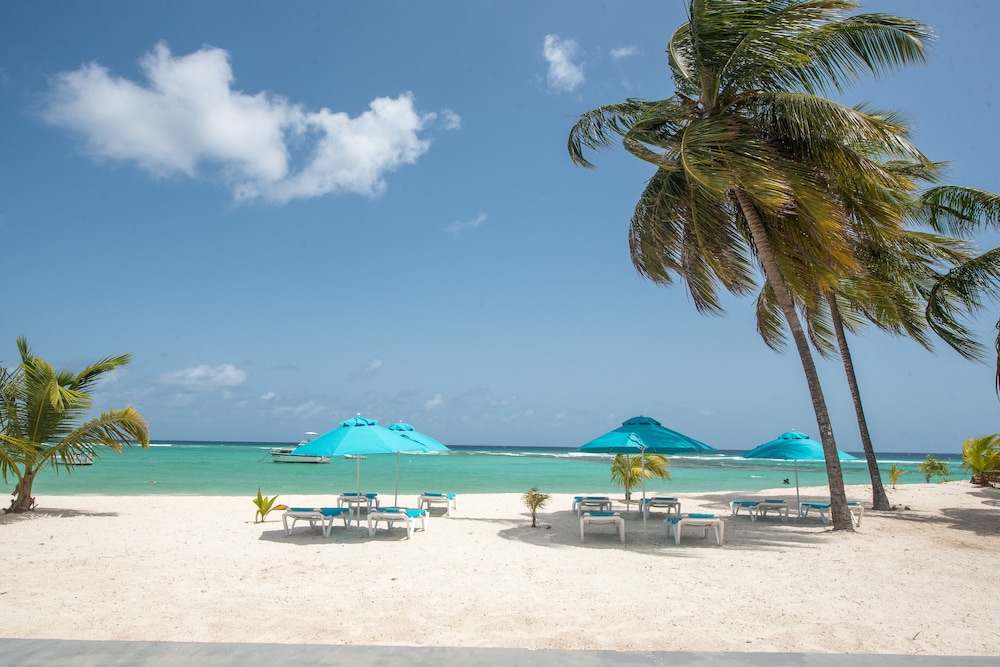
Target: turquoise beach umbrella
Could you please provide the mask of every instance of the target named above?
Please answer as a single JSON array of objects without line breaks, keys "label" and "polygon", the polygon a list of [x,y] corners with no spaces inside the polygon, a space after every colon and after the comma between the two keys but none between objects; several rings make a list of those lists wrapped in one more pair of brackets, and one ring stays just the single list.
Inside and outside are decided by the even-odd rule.
[{"label": "turquoise beach umbrella", "polygon": [[418,448],[410,451],[424,452],[441,451],[449,451],[448,447],[433,438],[415,430],[411,425],[400,421],[389,425],[388,429],[397,433],[407,439],[415,442]]},{"label": "turquoise beach umbrella", "polygon": [[[396,423],[390,424],[387,428],[412,442],[412,448],[404,451],[421,453],[450,451],[448,447],[433,438],[415,430],[411,425],[401,421]],[[394,503],[398,502],[398,487],[400,464],[400,458],[401,452],[397,452],[396,483],[396,487]]]},{"label": "turquoise beach umbrella", "polygon": [[[616,440],[614,434],[628,434],[633,433],[642,441],[646,452],[665,454],[693,453],[703,451],[715,451],[715,448],[690,437],[665,427],[658,421],[652,418],[643,416],[637,416],[623,422],[622,426],[584,445],[589,451],[596,452],[600,441],[605,438],[609,438],[604,444],[614,444]],[[625,442],[619,439],[617,442]]]},{"label": "turquoise beach umbrella", "polygon": [[[646,496],[644,466],[646,453],[667,454],[714,451],[713,447],[665,427],[655,419],[643,416],[638,416],[625,421],[622,426],[607,433],[581,446],[578,451],[585,453],[608,453],[632,455],[639,455],[641,459],[643,504]],[[645,531],[645,512],[644,515],[643,513]]]},{"label": "turquoise beach umbrella", "polygon": [[405,451],[414,451],[415,443],[397,432],[378,425],[376,420],[371,420],[359,415],[344,421],[336,428],[314,439],[298,448],[295,453],[303,455],[354,456],[357,462],[357,492],[361,494],[360,475],[360,457],[375,454],[393,454]]},{"label": "turquoise beach umbrella", "polygon": [[[796,485],[797,504],[801,502],[797,466],[797,461],[816,461],[825,460],[822,443],[812,439],[806,434],[798,431],[789,431],[782,434],[775,439],[759,446],[741,455],[744,458],[770,459],[781,460],[793,460]],[[838,459],[843,460],[855,460],[858,458],[838,449]]]}]

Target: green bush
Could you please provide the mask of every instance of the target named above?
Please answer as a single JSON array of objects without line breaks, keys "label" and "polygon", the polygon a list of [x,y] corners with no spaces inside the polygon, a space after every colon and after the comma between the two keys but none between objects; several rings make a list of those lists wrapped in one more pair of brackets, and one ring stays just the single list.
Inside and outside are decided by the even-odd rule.
[{"label": "green bush", "polygon": [[952,475],[952,471],[946,462],[935,459],[928,454],[926,460],[917,466],[918,472],[925,476],[925,481],[929,483],[933,477],[948,477]]}]

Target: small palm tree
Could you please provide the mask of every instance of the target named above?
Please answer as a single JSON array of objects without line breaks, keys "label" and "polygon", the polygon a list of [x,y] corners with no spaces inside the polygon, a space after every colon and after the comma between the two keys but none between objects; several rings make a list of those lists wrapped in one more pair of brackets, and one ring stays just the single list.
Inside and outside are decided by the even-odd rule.
[{"label": "small palm tree", "polygon": [[646,478],[671,479],[669,468],[670,462],[666,456],[658,454],[647,454],[643,465],[643,457],[639,455],[617,454],[612,464],[611,473],[611,481],[617,485],[625,488],[626,503],[631,501],[631,490],[641,485],[644,473]]},{"label": "small palm tree", "polygon": [[532,528],[538,527],[536,518],[538,510],[544,508],[550,498],[549,494],[540,493],[535,485],[522,496],[525,504],[530,510],[532,518]]},{"label": "small palm tree", "polygon": [[968,439],[963,443],[962,452],[963,463],[962,467],[970,472],[973,478],[978,478],[981,485],[983,471],[1000,469],[1000,434],[991,434],[993,435],[980,436]]},{"label": "small palm tree", "polygon": [[909,470],[903,469],[898,467],[897,464],[892,464],[889,473],[889,477],[890,483],[893,489],[896,489],[896,484],[903,475],[909,472]]},{"label": "small palm tree", "polygon": [[129,354],[107,358],[76,373],[55,370],[43,359],[32,354],[24,337],[16,341],[22,360],[18,368],[0,373],[0,472],[5,481],[10,474],[17,478],[17,485],[8,512],[23,512],[32,508],[34,500],[31,494],[36,475],[42,468],[59,466],[60,458],[65,462],[77,457],[98,458],[98,448],[107,447],[118,453],[135,442],[146,448],[150,442],[147,423],[135,408],[128,407],[123,410],[110,410],[82,424],[77,422],[92,408],[93,399],[89,391],[94,383],[103,375],[130,362]]}]

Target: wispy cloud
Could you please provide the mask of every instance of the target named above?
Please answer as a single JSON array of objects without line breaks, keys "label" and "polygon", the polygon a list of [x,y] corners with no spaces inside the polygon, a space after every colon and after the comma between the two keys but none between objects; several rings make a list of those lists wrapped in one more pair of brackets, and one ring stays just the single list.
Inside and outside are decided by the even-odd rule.
[{"label": "wispy cloud", "polygon": [[440,112],[440,116],[444,125],[444,128],[448,130],[456,130],[460,129],[462,120],[460,116],[450,109],[446,109]]},{"label": "wispy cloud", "polygon": [[181,387],[190,390],[211,390],[239,386],[245,382],[247,375],[244,371],[230,364],[224,364],[213,368],[207,365],[201,365],[191,368],[174,371],[162,374],[158,379],[161,384]]},{"label": "wispy cloud", "polygon": [[484,213],[480,213],[477,217],[471,220],[457,221],[452,222],[449,226],[445,228],[446,232],[452,233],[457,235],[469,230],[474,229],[481,225],[487,219],[487,215]]},{"label": "wispy cloud", "polygon": [[547,80],[550,89],[559,92],[571,92],[585,81],[582,66],[575,62],[579,55],[579,45],[573,39],[560,39],[557,35],[549,34],[544,38],[543,53],[544,57],[548,64]]},{"label": "wispy cloud", "polygon": [[374,358],[362,369],[350,375],[352,379],[360,379],[372,376],[379,372],[383,365],[383,359]]},{"label": "wispy cloud", "polygon": [[444,407],[445,403],[442,395],[437,393],[434,397],[426,401],[424,405],[425,409],[431,410],[440,408]]},{"label": "wispy cloud", "polygon": [[610,50],[610,54],[613,59],[616,60],[636,55],[640,52],[636,46],[626,46]]},{"label": "wispy cloud", "polygon": [[[139,60],[146,82],[138,83],[114,75],[96,62],[55,76],[41,112],[44,121],[77,132],[83,139],[86,151],[95,158],[132,162],[153,175],[199,177],[199,169],[209,166],[228,184],[237,200],[266,200],[278,203],[345,192],[374,197],[386,189],[386,175],[404,165],[413,164],[430,148],[430,141],[420,134],[438,118],[438,114],[417,112],[412,93],[371,100],[368,110],[354,117],[325,108],[310,112],[280,96],[262,91],[252,95],[233,89],[234,76],[227,51],[209,46],[188,55],[174,56],[163,42]],[[462,119],[448,109],[440,114],[445,129],[459,129]]]}]

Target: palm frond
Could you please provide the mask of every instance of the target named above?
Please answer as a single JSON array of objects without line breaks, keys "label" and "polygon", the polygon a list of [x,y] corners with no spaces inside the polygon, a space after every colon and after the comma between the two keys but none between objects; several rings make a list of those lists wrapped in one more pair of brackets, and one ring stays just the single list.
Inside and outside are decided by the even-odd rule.
[{"label": "palm frond", "polygon": [[968,236],[982,229],[991,228],[1000,229],[1000,195],[974,188],[944,185],[928,189],[920,196],[917,208],[913,214],[916,219],[941,233]]},{"label": "palm frond", "polygon": [[926,318],[932,329],[950,346],[967,359],[981,361],[984,355],[982,347],[976,340],[971,330],[960,322],[958,318],[975,316],[984,310],[986,298],[995,299],[1000,288],[1000,247],[982,254],[952,269],[938,279],[927,295]]}]

